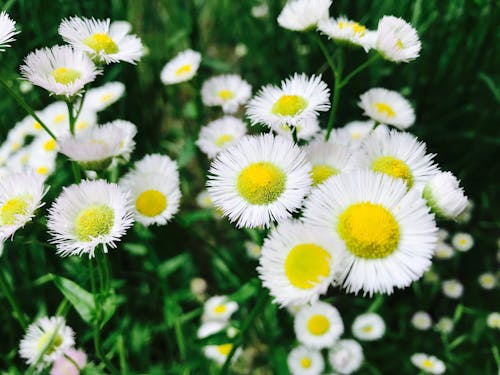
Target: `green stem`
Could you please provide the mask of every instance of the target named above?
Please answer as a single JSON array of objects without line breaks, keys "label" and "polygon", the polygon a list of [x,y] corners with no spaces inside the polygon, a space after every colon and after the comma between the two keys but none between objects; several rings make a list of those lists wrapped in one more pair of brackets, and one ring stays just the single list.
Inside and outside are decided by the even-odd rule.
[{"label": "green stem", "polygon": [[336,118],[340,96],[341,88],[341,84],[343,65],[343,57],[342,50],[339,51],[337,68],[333,71],[334,75],[334,87],[330,114],[328,122],[326,135],[324,140],[328,141],[333,128],[334,123]]},{"label": "green stem", "polygon": [[0,82],[7,91],[18,103],[24,110],[36,120],[49,135],[49,136],[55,140],[57,140],[55,136],[39,117],[38,117],[33,109],[26,103],[24,99],[11,88],[9,86],[2,78],[0,78]]},{"label": "green stem", "polygon": [[297,128],[295,125],[294,128],[293,126],[292,136],[294,143],[298,144]]},{"label": "green stem", "polygon": [[268,300],[269,296],[267,290],[260,285],[260,288],[256,304],[243,324],[238,336],[237,336],[222,368],[220,374],[223,375],[227,374],[228,372],[231,361],[236,351],[243,342],[246,335],[248,331],[252,325],[259,312],[261,311]]},{"label": "green stem", "polygon": [[316,33],[314,33],[315,39],[321,50],[326,59],[328,64],[333,72],[337,71],[336,70],[336,67],[334,62],[320,36]]},{"label": "green stem", "polygon": [[73,109],[73,102],[67,101],[66,100],[67,109],[68,107],[69,123],[69,128],[71,135],[74,135],[75,129],[76,117],[74,116]]},{"label": "green stem", "polygon": [[79,103],[79,104],[75,117],[75,122],[76,122],[82,110],[85,98],[87,92],[85,91]]},{"label": "green stem", "polygon": [[180,359],[183,363],[185,361],[186,357],[186,353],[185,342],[181,324],[180,320],[176,320],[174,324],[174,327],[177,344],[179,349]]},{"label": "green stem", "polygon": [[348,84],[352,78],[364,70],[371,65],[376,61],[380,59],[380,55],[378,53],[374,55],[369,59],[362,64],[360,65],[352,71],[346,76],[343,79],[339,84],[341,88]]},{"label": "green stem", "polygon": [[123,336],[119,335],[117,339],[117,344],[119,357],[121,372],[122,375],[126,375],[128,372],[127,366],[125,349]]},{"label": "green stem", "polygon": [[14,316],[21,326],[23,330],[27,330],[28,324],[24,314],[17,303],[11,289],[5,276],[3,270],[0,270],[0,287],[3,293],[9,302],[14,312]]}]

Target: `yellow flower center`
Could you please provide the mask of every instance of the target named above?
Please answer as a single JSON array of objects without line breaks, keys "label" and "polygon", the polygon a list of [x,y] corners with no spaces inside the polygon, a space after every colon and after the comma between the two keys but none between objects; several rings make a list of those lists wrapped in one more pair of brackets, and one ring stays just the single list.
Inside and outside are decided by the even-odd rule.
[{"label": "yellow flower center", "polygon": [[406,163],[401,160],[391,156],[383,156],[376,159],[372,164],[372,171],[383,173],[391,176],[395,178],[400,178],[404,180],[407,184],[410,189],[413,185],[413,177],[411,171],[409,167]]},{"label": "yellow flower center", "polygon": [[367,325],[362,329],[365,333],[369,333],[373,331],[373,327],[371,325]]},{"label": "yellow flower center", "polygon": [[87,242],[102,235],[107,235],[110,231],[113,225],[114,219],[114,213],[113,209],[106,205],[100,204],[95,204],[84,209],[77,215],[75,222],[75,232],[79,241]]},{"label": "yellow flower center", "polygon": [[302,368],[306,368],[306,369],[311,367],[312,363],[311,359],[308,357],[304,357],[300,360],[300,364]]},{"label": "yellow flower center", "polygon": [[192,69],[191,65],[190,64],[186,64],[180,67],[175,71],[175,75],[177,76],[181,76],[181,75],[189,73]]},{"label": "yellow flower center", "polygon": [[285,261],[285,273],[291,284],[297,288],[306,289],[310,289],[330,274],[330,263],[331,255],[323,248],[314,244],[300,244],[291,249]]},{"label": "yellow flower center", "polygon": [[12,150],[14,151],[18,150],[21,146],[21,144],[17,142],[14,142],[12,145]]},{"label": "yellow flower center", "polygon": [[[45,354],[48,355],[52,354],[62,343],[63,341],[62,337],[58,334],[56,334],[56,335],[53,339],[50,346],[45,350]],[[49,342],[53,334],[53,332],[47,332],[42,335],[37,344],[37,350],[40,351],[44,349],[44,348]]]},{"label": "yellow flower center", "polygon": [[357,257],[369,259],[376,259],[383,258],[393,253],[396,249],[398,245],[400,237],[400,231],[399,226],[393,215],[385,208],[379,204],[373,204],[368,202],[354,204],[347,208],[339,217],[337,228],[339,234],[346,244],[347,249]]},{"label": "yellow flower center", "polygon": [[43,147],[45,151],[52,151],[56,148],[57,144],[55,140],[54,139],[50,139],[44,143]]},{"label": "yellow flower center", "polygon": [[46,175],[48,172],[48,168],[44,166],[42,166],[37,168],[36,172],[41,175]]},{"label": "yellow flower center", "polygon": [[400,50],[404,48],[403,41],[402,43],[401,39],[398,39],[396,43],[396,47],[399,51]]},{"label": "yellow flower center", "polygon": [[268,162],[257,162],[251,164],[242,170],[237,179],[237,189],[241,196],[247,201],[252,204],[259,205],[263,205],[271,203],[280,197],[285,189],[286,181],[286,176],[280,168],[275,165]]},{"label": "yellow flower center", "polygon": [[430,359],[425,359],[424,361],[423,359],[422,365],[424,368],[431,369],[435,366],[434,365],[433,361],[429,360]]},{"label": "yellow flower center", "polygon": [[232,91],[224,89],[224,90],[219,91],[219,93],[218,94],[221,99],[225,101],[234,98],[235,95]]},{"label": "yellow flower center", "polygon": [[225,145],[227,143],[233,140],[233,135],[229,134],[224,134],[220,136],[214,141],[214,143],[217,147],[221,147]]},{"label": "yellow flower center", "polygon": [[275,102],[271,110],[273,114],[277,115],[286,116],[294,116],[301,112],[306,108],[308,103],[303,97],[296,95],[283,95]]},{"label": "yellow flower center", "polygon": [[226,310],[226,306],[222,304],[220,305],[219,305],[215,307],[214,307],[213,311],[217,314],[223,314]]},{"label": "yellow flower center", "polygon": [[65,119],[66,118],[64,114],[59,114],[54,117],[54,123],[58,124],[59,123],[63,122]]},{"label": "yellow flower center", "polygon": [[139,195],[136,201],[136,207],[138,212],[145,216],[152,217],[156,216],[160,214],[164,211],[167,206],[167,199],[164,194],[157,190],[151,189],[143,192]]},{"label": "yellow flower center", "polygon": [[113,97],[113,93],[105,93],[101,95],[100,100],[101,102],[106,103],[110,101]]},{"label": "yellow flower center", "polygon": [[233,345],[229,343],[227,344],[218,345],[217,348],[220,354],[224,356],[228,356],[232,349],[232,347]]},{"label": "yellow flower center", "polygon": [[376,102],[374,105],[374,106],[378,113],[383,114],[385,114],[388,118],[392,118],[395,117],[396,113],[394,112],[393,108],[386,103],[380,102]]},{"label": "yellow flower center", "polygon": [[70,68],[62,67],[54,69],[51,74],[56,82],[65,85],[71,84],[81,77],[81,73],[77,70]]},{"label": "yellow flower center", "polygon": [[310,173],[310,175],[313,181],[313,186],[316,186],[321,184],[330,177],[335,175],[339,173],[339,171],[335,168],[325,164],[321,164],[323,165],[317,165],[313,166],[312,170]]},{"label": "yellow flower center", "polygon": [[308,331],[312,334],[317,336],[325,334],[329,329],[330,325],[330,324],[327,318],[323,315],[322,315],[316,314],[318,315],[313,315],[309,320],[307,324]]},{"label": "yellow flower center", "polygon": [[356,22],[347,22],[341,21],[338,23],[339,29],[350,28],[356,34],[360,33],[360,37],[364,35],[366,31],[366,27]]},{"label": "yellow flower center", "polygon": [[30,197],[26,195],[27,196],[20,196],[7,200],[1,208],[0,211],[0,220],[2,225],[14,225],[16,222],[19,216],[23,216],[27,214],[28,207],[29,205]]},{"label": "yellow flower center", "polygon": [[76,124],[76,130],[80,131],[88,127],[89,123],[85,121],[81,121]]},{"label": "yellow flower center", "polygon": [[118,53],[119,49],[116,43],[105,33],[96,33],[86,38],[83,42],[84,44],[92,49],[97,53],[104,52],[107,54],[111,54]]},{"label": "yellow flower center", "polygon": [[361,133],[359,132],[352,132],[351,134],[351,138],[355,140],[359,140],[361,137]]},{"label": "yellow flower center", "polygon": [[37,121],[35,121],[33,125],[33,128],[36,130],[41,130],[42,128],[41,124]]}]

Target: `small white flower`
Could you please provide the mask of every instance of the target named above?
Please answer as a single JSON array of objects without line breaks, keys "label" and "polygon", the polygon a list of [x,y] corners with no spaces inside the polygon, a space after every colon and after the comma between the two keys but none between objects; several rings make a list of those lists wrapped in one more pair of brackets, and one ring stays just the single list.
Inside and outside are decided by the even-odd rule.
[{"label": "small white flower", "polygon": [[204,312],[201,320],[205,322],[210,321],[217,321],[226,322],[230,319],[232,314],[238,310],[238,305],[235,301],[230,301],[227,296],[213,296],[206,301],[204,307]]},{"label": "small white flower", "polygon": [[362,365],[364,358],[362,347],[357,341],[350,339],[345,339],[337,341],[329,351],[328,356],[329,362],[333,369],[335,371],[341,374],[350,374],[358,370]]},{"label": "small white flower", "polygon": [[423,311],[418,311],[412,316],[411,321],[413,327],[419,330],[427,330],[431,328],[432,326],[432,319],[430,315],[427,312]]},{"label": "small white flower", "polygon": [[92,89],[88,91],[85,98],[84,107],[85,107],[94,111],[99,112],[105,109],[114,103],[122,97],[125,91],[125,85],[120,82],[108,82],[102,86]]},{"label": "small white flower", "polygon": [[196,277],[191,280],[190,285],[190,292],[196,296],[204,297],[203,296],[207,289],[207,283],[205,279],[198,277]]},{"label": "small white flower", "polygon": [[304,306],[296,315],[294,321],[294,328],[297,339],[300,343],[310,348],[319,349],[330,347],[337,341],[344,331],[344,327],[342,319],[337,309],[329,304],[319,301],[309,306]]},{"label": "small white flower", "polygon": [[357,316],[352,325],[352,332],[355,337],[360,340],[367,341],[371,341],[378,340],[384,336],[386,328],[385,323],[381,316],[375,313],[366,313],[361,315]]},{"label": "small white flower", "polygon": [[487,326],[491,328],[500,330],[500,313],[498,312],[493,312],[488,315],[486,320]]},{"label": "small white flower", "polygon": [[196,142],[197,146],[210,158],[214,158],[219,152],[227,148],[231,145],[239,141],[246,133],[246,124],[240,119],[230,116],[225,116],[225,117],[215,120],[202,127],[200,130],[199,136]]},{"label": "small white flower", "polygon": [[466,233],[458,232],[452,238],[452,244],[455,249],[461,252],[466,252],[470,250],[474,245],[474,239],[470,234]]},{"label": "small white flower", "polygon": [[[295,128],[296,134],[298,140],[308,140],[317,135],[321,130],[318,119],[316,118],[307,118],[298,123],[294,126],[290,126],[285,124],[275,125],[277,124],[271,126],[272,130],[278,134],[285,137],[289,139],[293,139],[293,132]],[[322,138],[324,139],[324,134]]]},{"label": "small white flower", "polygon": [[[55,317],[42,317],[29,326],[25,335],[20,343],[20,347],[19,354],[30,366],[40,360],[40,365],[37,367],[40,369],[53,362],[58,358],[63,355],[63,353],[74,345],[74,332],[70,327],[66,326],[64,318],[59,316]],[[45,353],[41,359],[42,353]]]},{"label": "small white flower", "polygon": [[435,251],[435,257],[439,259],[449,259],[453,257],[455,253],[454,249],[451,246],[444,242],[440,241],[438,241]]},{"label": "small white flower", "polygon": [[[206,357],[214,361],[220,365],[224,364],[234,345],[230,343],[225,343],[227,344],[213,345],[204,346],[203,351]],[[238,358],[241,353],[241,348],[238,348],[235,352],[234,356],[232,357],[232,361],[234,361]]]},{"label": "small white flower", "polygon": [[369,30],[364,26],[355,21],[352,21],[342,16],[337,19],[332,18],[320,20],[318,23],[318,30],[333,40],[340,43],[362,47],[366,52],[375,47],[377,36],[376,32]]},{"label": "small white flower", "polygon": [[432,211],[439,216],[446,219],[454,219],[467,207],[468,200],[464,193],[463,189],[459,187],[459,182],[453,174],[449,172],[440,172],[429,179],[424,188],[423,195]]},{"label": "small white flower", "polygon": [[251,13],[253,17],[258,18],[263,18],[267,16],[269,12],[269,8],[268,6],[264,1],[262,4],[256,5],[251,8]]},{"label": "small white flower", "polygon": [[352,170],[353,164],[351,160],[352,154],[348,148],[339,144],[318,140],[310,143],[305,149],[307,158],[312,167],[310,174],[313,182],[313,186],[318,186],[325,182],[328,179],[339,174],[339,173]]},{"label": "small white flower", "polygon": [[384,88],[374,88],[363,93],[360,97],[359,107],[364,110],[364,114],[377,122],[393,126],[402,130],[406,129],[413,125],[415,121],[415,113],[413,108],[411,105],[402,95],[395,91],[388,90]]},{"label": "small white flower", "polygon": [[[330,135],[329,142],[336,144],[340,144],[350,148],[351,150],[355,151],[360,148],[362,143],[371,132],[374,127],[375,121],[369,120],[367,121],[356,121],[350,122],[343,127],[334,129]],[[320,136],[324,139],[324,132]]]},{"label": "small white flower", "polygon": [[244,105],[248,101],[251,96],[251,87],[248,82],[242,79],[239,75],[233,74],[226,74],[213,77],[204,82],[201,91],[202,100],[204,105],[209,106],[220,106],[225,113],[233,113],[237,111],[240,105]]},{"label": "small white flower", "polygon": [[448,334],[452,332],[454,327],[454,323],[452,318],[446,317],[441,317],[435,325],[434,328],[437,332],[439,332],[443,334]]},{"label": "small white flower", "polygon": [[108,252],[108,247],[115,248],[117,243],[134,221],[129,194],[124,192],[115,184],[108,183],[104,180],[86,181],[66,187],[53,204],[49,211],[47,226],[52,237],[50,241],[56,245],[58,254],[62,256],[87,254],[92,257],[97,246],[102,244],[104,252]]},{"label": "small white flower", "polygon": [[294,31],[307,31],[313,29],[321,19],[328,18],[329,13],[329,9],[332,3],[332,0],[288,0],[277,19],[278,24],[282,27]]},{"label": "small white flower", "polygon": [[478,281],[480,285],[483,289],[490,290],[495,288],[497,283],[496,277],[495,274],[488,272],[481,274],[478,279]]},{"label": "small white flower", "polygon": [[213,208],[213,203],[210,197],[210,195],[208,191],[206,190],[204,190],[198,194],[196,198],[196,202],[199,207],[202,208]]},{"label": "small white flower", "polygon": [[24,64],[20,68],[22,76],[32,83],[45,89],[53,94],[68,97],[72,97],[76,95],[80,95],[86,84],[94,81],[97,75],[102,73],[82,51],[75,50],[70,46],[56,46],[51,48],[45,48],[37,50],[29,54],[24,60]]},{"label": "small white flower", "polygon": [[10,43],[15,40],[14,36],[20,32],[15,30],[16,22],[10,18],[10,16],[4,11],[0,13],[0,51],[4,51],[6,47],[10,47]]},{"label": "small white flower", "polygon": [[246,250],[247,256],[253,259],[259,259],[259,258],[261,254],[262,250],[261,246],[253,242],[249,241],[245,241],[244,244]]},{"label": "small white flower", "polygon": [[446,369],[445,364],[435,356],[429,355],[422,353],[416,353],[411,356],[411,362],[417,367],[427,373],[439,375],[444,373]]},{"label": "small white flower", "polygon": [[188,49],[179,53],[165,65],[161,72],[161,80],[165,85],[169,85],[187,81],[194,77],[198,70],[201,60],[201,53]]},{"label": "small white flower", "polygon": [[305,120],[316,118],[320,112],[327,111],[330,107],[329,96],[330,98],[330,92],[326,83],[322,81],[320,76],[309,76],[296,73],[295,75],[282,81],[280,87],[269,85],[262,88],[259,91],[250,101],[247,106],[247,115],[253,124],[262,123],[274,129],[276,127],[283,125],[291,127],[298,126]]},{"label": "small white flower", "polygon": [[461,297],[463,293],[464,289],[463,285],[457,280],[456,279],[452,279],[452,280],[443,281],[442,286],[442,291],[444,295],[448,297],[453,299],[457,299]]},{"label": "small white flower", "polygon": [[128,34],[130,30],[130,24],[116,23],[110,24],[110,19],[102,20],[91,19],[80,17],[71,17],[68,19],[64,19],[59,26],[59,33],[67,43],[86,53],[95,61],[102,64],[108,64],[123,61],[134,64],[139,61],[143,54],[143,47],[141,41],[137,36]]},{"label": "small white flower", "polygon": [[376,47],[378,51],[385,59],[396,62],[408,62],[417,58],[419,55],[421,48],[421,43],[415,29],[403,19],[392,16],[384,16],[379,22],[377,32],[377,36]]},{"label": "small white flower", "polygon": [[65,351],[63,355],[59,356],[55,361],[51,369],[50,375],[80,375],[80,370],[84,369],[87,363],[87,357],[86,353],[82,350],[78,350],[71,348]]},{"label": "small white flower", "polygon": [[321,374],[325,367],[323,358],[320,351],[313,349],[308,348],[304,346],[298,346],[291,351],[288,356],[287,360],[289,372],[293,375],[317,375]]},{"label": "small white flower", "polygon": [[197,332],[197,337],[201,339],[222,331],[223,330],[227,327],[228,322],[226,321],[217,321],[211,320],[202,323]]}]

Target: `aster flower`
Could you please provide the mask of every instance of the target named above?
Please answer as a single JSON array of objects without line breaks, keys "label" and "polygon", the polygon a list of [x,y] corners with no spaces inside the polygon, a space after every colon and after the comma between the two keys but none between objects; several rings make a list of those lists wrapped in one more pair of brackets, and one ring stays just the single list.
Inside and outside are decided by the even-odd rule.
[{"label": "aster flower", "polygon": [[327,19],[323,19],[318,22],[318,30],[320,31],[331,39],[339,43],[344,44],[362,47],[366,52],[375,47],[377,37],[377,33],[369,30],[364,26],[355,21],[350,20],[345,17],[340,17],[336,19],[331,18]]},{"label": "aster flower", "polygon": [[351,159],[352,155],[351,151],[346,147],[339,144],[318,140],[310,143],[306,148],[307,159],[308,159],[312,167],[310,174],[313,182],[313,186],[317,186],[323,183],[329,178],[337,175],[342,172],[352,170],[353,167]]},{"label": "aster flower", "polygon": [[59,356],[55,361],[51,369],[50,375],[79,375],[81,370],[86,366],[87,362],[87,357],[86,353],[82,350],[78,350],[71,348],[66,350],[63,355]]},{"label": "aster flower", "polygon": [[429,374],[435,374],[437,375],[445,373],[446,368],[443,362],[434,356],[422,353],[416,353],[411,356],[411,362],[418,368]]},{"label": "aster flower", "polygon": [[230,116],[225,116],[225,117],[215,120],[202,127],[200,131],[198,139],[196,142],[197,146],[210,158],[214,158],[219,152],[238,142],[246,133],[246,124],[240,119]]},{"label": "aster flower", "polygon": [[414,328],[420,330],[427,330],[431,328],[432,326],[432,319],[430,315],[427,312],[423,311],[418,311],[413,314],[413,315],[411,319],[411,322]]},{"label": "aster flower", "polygon": [[320,20],[324,18],[328,18],[329,9],[332,2],[331,0],[289,0],[278,17],[277,21],[280,26],[287,29],[295,31],[305,31],[313,29]]},{"label": "aster flower", "polygon": [[431,177],[423,189],[423,195],[432,211],[440,217],[447,219],[454,219],[467,207],[468,200],[464,193],[463,189],[459,187],[459,182],[453,174],[449,172],[441,172]]},{"label": "aster flower", "polygon": [[464,289],[463,285],[457,280],[456,279],[453,279],[449,280],[443,281],[442,286],[442,291],[445,296],[452,299],[457,299],[461,297],[463,293]]},{"label": "aster flower", "polygon": [[4,51],[6,47],[10,47],[10,43],[15,40],[14,36],[20,32],[15,29],[16,23],[10,17],[6,12],[0,12],[0,51]]},{"label": "aster flower", "polygon": [[210,321],[214,321],[227,322],[230,318],[232,314],[238,310],[238,305],[235,301],[230,301],[227,296],[213,296],[206,301],[204,305],[204,311],[202,319],[205,322]]},{"label": "aster flower", "polygon": [[350,339],[343,339],[336,342],[332,348],[328,351],[328,359],[330,364],[335,371],[341,374],[350,374],[358,370],[362,365],[364,358],[362,347],[357,341]]},{"label": "aster flower", "polygon": [[161,81],[166,85],[176,84],[182,82],[190,80],[197,73],[201,60],[201,53],[188,49],[179,53],[170,61],[165,65],[161,72]]},{"label": "aster flower", "polygon": [[451,242],[453,246],[457,251],[464,252],[471,250],[474,245],[474,238],[469,233],[457,232],[457,233],[453,235]]},{"label": "aster flower", "polygon": [[288,367],[292,375],[318,375],[322,373],[325,366],[323,358],[320,351],[313,349],[308,348],[304,346],[300,346],[293,349],[289,354],[287,360]]},{"label": "aster flower", "polygon": [[98,112],[103,110],[114,103],[122,97],[125,91],[125,85],[120,82],[109,82],[99,87],[95,88],[88,91],[85,98],[84,107],[91,110]]},{"label": "aster flower", "polygon": [[233,113],[237,111],[240,105],[244,105],[249,99],[251,95],[251,86],[237,74],[227,74],[213,77],[204,82],[201,91],[202,100],[204,105],[209,106],[220,106],[225,113]]},{"label": "aster flower", "polygon": [[379,22],[377,32],[377,36],[376,47],[378,51],[385,59],[396,62],[408,62],[417,58],[419,55],[421,48],[421,43],[415,29],[403,19],[392,16],[384,16]]},{"label": "aster flower", "polygon": [[371,341],[378,340],[384,336],[386,328],[385,323],[381,316],[375,313],[366,313],[356,317],[352,325],[352,332],[355,337],[360,340],[367,341]]}]

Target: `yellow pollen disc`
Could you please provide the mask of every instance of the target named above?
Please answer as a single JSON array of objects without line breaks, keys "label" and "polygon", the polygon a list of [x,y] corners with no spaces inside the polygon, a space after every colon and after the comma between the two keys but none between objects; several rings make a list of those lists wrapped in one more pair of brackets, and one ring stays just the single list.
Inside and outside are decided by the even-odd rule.
[{"label": "yellow pollen disc", "polygon": [[110,101],[113,97],[113,94],[111,93],[105,93],[100,97],[100,101],[104,103],[106,103]]},{"label": "yellow pollen disc", "polygon": [[101,204],[95,204],[84,209],[77,215],[75,222],[75,232],[79,241],[87,242],[102,235],[107,235],[110,231],[113,225],[114,219],[114,211],[109,206]]},{"label": "yellow pollen disc", "polygon": [[190,64],[185,64],[176,70],[175,73],[176,76],[180,76],[184,74],[189,73],[192,69]]},{"label": "yellow pollen disc", "polygon": [[423,367],[428,368],[426,369],[430,369],[434,367],[434,363],[430,360],[428,359],[424,359],[422,363]]},{"label": "yellow pollen disc", "polygon": [[224,134],[220,136],[214,141],[214,143],[217,147],[221,147],[227,143],[228,142],[232,141],[234,137],[230,134]]},{"label": "yellow pollen disc", "polygon": [[226,310],[226,306],[224,305],[220,305],[216,306],[213,310],[216,314],[221,314],[225,312]]},{"label": "yellow pollen disc", "polygon": [[48,169],[49,168],[41,166],[43,167],[38,167],[36,171],[38,174],[42,175],[46,175],[48,173]]},{"label": "yellow pollen disc", "polygon": [[29,159],[29,154],[24,154],[21,159],[21,163],[22,165],[26,165]]},{"label": "yellow pollen disc", "polygon": [[54,119],[54,123],[60,123],[65,120],[65,115],[63,114],[58,114],[60,115],[56,115]]},{"label": "yellow pollen disc", "polygon": [[300,244],[291,249],[285,261],[285,274],[292,285],[298,288],[305,289],[311,289],[323,279],[329,275],[330,271],[330,263],[331,255],[323,248],[314,244]]},{"label": "yellow pollen disc", "polygon": [[402,39],[398,39],[398,41],[396,43],[396,48],[400,50],[404,48],[404,46],[401,40]]},{"label": "yellow pollen disc", "polygon": [[230,354],[232,348],[232,344],[229,343],[227,344],[218,345],[217,348],[220,354],[224,355],[225,356],[229,355],[229,352]]},{"label": "yellow pollen disc", "polygon": [[54,139],[50,139],[44,143],[43,147],[45,151],[52,151],[56,148],[57,144],[55,140]]},{"label": "yellow pollen disc", "polygon": [[361,137],[361,133],[359,132],[355,132],[351,133],[351,138],[355,140],[359,140]]},{"label": "yellow pollen disc", "polygon": [[372,170],[376,172],[380,172],[391,176],[395,178],[400,178],[404,180],[407,184],[410,189],[413,185],[413,177],[410,169],[408,165],[403,161],[391,156],[383,156],[376,159],[372,164]]},{"label": "yellow pollen disc", "polygon": [[81,74],[78,70],[73,69],[71,68],[61,67],[54,70],[53,70],[51,74],[56,82],[65,85],[71,84],[79,78],[80,78]]},{"label": "yellow pollen disc", "polygon": [[221,99],[225,101],[234,98],[235,94],[231,91],[229,90],[224,90],[226,89],[219,91],[218,95]]},{"label": "yellow pollen disc", "polygon": [[139,195],[136,201],[136,208],[138,212],[145,216],[152,217],[156,216],[160,214],[164,211],[167,206],[167,199],[164,194],[157,190],[151,189],[143,192]]},{"label": "yellow pollen disc", "polygon": [[21,146],[20,143],[16,142],[15,141],[12,145],[12,150],[14,151],[18,150]]},{"label": "yellow pollen disc", "polygon": [[312,334],[315,335],[322,335],[324,334],[329,330],[330,324],[327,318],[323,315],[322,315],[316,314],[318,315],[313,315],[309,320],[307,324],[308,331]]},{"label": "yellow pollen disc", "polygon": [[33,128],[36,130],[41,130],[42,128],[41,124],[37,121],[35,121],[33,125]]},{"label": "yellow pollen disc", "polygon": [[368,325],[364,327],[363,330],[365,333],[369,333],[373,331],[373,327],[369,325]]},{"label": "yellow pollen disc", "polygon": [[345,243],[348,250],[356,256],[361,258],[372,259],[376,259],[383,258],[393,253],[396,249],[398,245],[400,237],[400,231],[399,226],[394,217],[386,208],[379,204],[373,204],[368,202],[354,204],[347,208],[339,217],[337,228],[338,233]]},{"label": "yellow pollen disc", "polygon": [[307,101],[303,97],[296,95],[283,95],[275,102],[271,110],[273,114],[277,115],[288,116],[294,116],[303,111],[307,106]]},{"label": "yellow pollen disc", "polygon": [[79,131],[84,129],[88,127],[88,123],[84,121],[81,121],[76,124],[76,130],[80,130]]},{"label": "yellow pollen disc", "polygon": [[26,215],[29,203],[29,196],[19,196],[14,198],[13,198],[6,201],[0,210],[0,220],[2,225],[13,225],[16,223],[18,216],[22,216]]},{"label": "yellow pollen disc", "polygon": [[307,357],[303,357],[300,361],[300,364],[302,368],[310,368],[312,363],[311,359]]},{"label": "yellow pollen disc", "polygon": [[385,114],[388,118],[392,118],[395,117],[396,114],[392,108],[392,107],[385,103],[381,102],[376,102],[374,105],[376,110],[381,114]]},{"label": "yellow pollen disc", "polygon": [[111,54],[118,53],[119,49],[116,43],[105,33],[96,33],[86,38],[83,42],[84,44],[92,49],[97,53],[104,52],[107,54]]},{"label": "yellow pollen disc", "polygon": [[354,33],[358,34],[358,32],[362,36],[365,34],[366,28],[365,26],[361,25],[360,24],[356,22],[352,22],[350,25],[350,26],[354,32]]},{"label": "yellow pollen disc", "polygon": [[313,166],[312,170],[310,173],[310,175],[313,181],[313,186],[316,186],[321,184],[330,177],[335,175],[339,173],[339,171],[335,168],[325,164],[321,164],[323,165],[317,165]]},{"label": "yellow pollen disc", "polygon": [[259,205],[263,205],[271,203],[280,197],[285,189],[286,181],[286,176],[280,168],[273,164],[268,162],[257,162],[251,164],[242,170],[237,179],[237,189],[241,196],[247,201],[252,204]]},{"label": "yellow pollen disc", "polygon": [[[52,354],[62,343],[62,338],[59,334],[55,334],[57,335],[53,338],[51,345],[46,349],[45,354],[48,355]],[[47,332],[40,338],[37,344],[37,350],[40,351],[47,345],[52,337],[53,333],[54,332]]]},{"label": "yellow pollen disc", "polygon": [[460,239],[459,242],[460,245],[465,245],[467,243],[466,239]]}]

